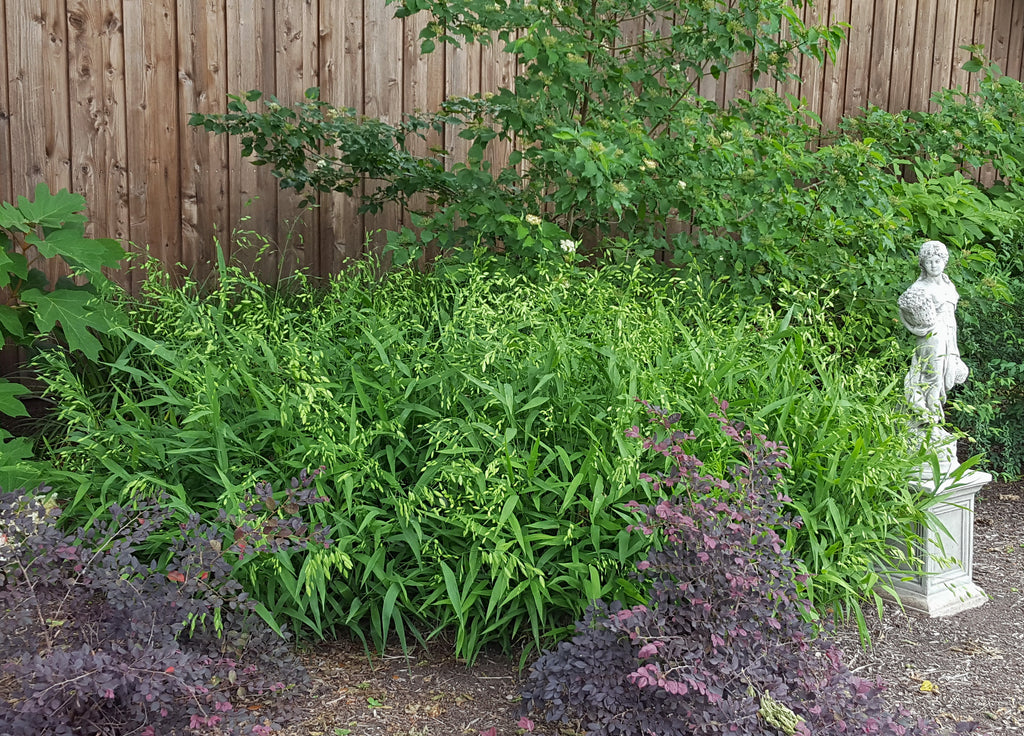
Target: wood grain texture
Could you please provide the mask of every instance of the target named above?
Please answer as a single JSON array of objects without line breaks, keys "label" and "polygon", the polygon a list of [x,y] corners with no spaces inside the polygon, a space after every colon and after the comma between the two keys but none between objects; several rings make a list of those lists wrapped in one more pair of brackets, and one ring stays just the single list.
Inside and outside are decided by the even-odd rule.
[{"label": "wood grain texture", "polygon": [[[806,101],[807,108],[818,113],[822,109],[825,68],[823,64],[809,57],[804,57],[801,62],[801,82],[799,96]],[[819,26],[825,23],[829,10],[827,1],[818,0],[814,5],[806,8],[804,18],[806,26]]]},{"label": "wood grain texture", "polygon": [[[404,111],[434,111],[448,95],[471,95],[511,84],[516,65],[496,47],[445,48],[424,57],[418,51],[418,36],[428,18],[393,19],[394,7],[377,0],[6,0],[0,4],[0,36],[5,44],[0,65],[0,199],[31,193],[37,181],[81,191],[88,199],[94,234],[127,238],[167,263],[201,263],[213,256],[213,240],[240,226],[282,246],[290,237],[291,254],[279,262],[276,247],[266,251],[261,272],[268,278],[301,263],[319,274],[337,270],[346,259],[362,254],[366,229],[394,229],[410,221],[397,207],[367,221],[353,198],[322,194],[320,210],[307,214],[294,232],[288,222],[298,216],[294,195],[281,195],[271,171],[242,160],[238,141],[187,126],[190,112],[224,110],[226,94],[258,89],[287,103],[299,101],[307,87],[320,85],[324,99],[395,123]],[[891,109],[927,107],[933,89],[978,82],[959,68],[968,59],[958,46],[981,42],[1008,76],[1021,77],[1024,54],[1024,0],[819,0],[802,15],[806,22],[848,22],[853,25],[835,63],[801,62],[802,83],[777,85],[768,77],[756,83],[803,96],[828,129],[871,101]],[[753,87],[742,57],[718,80],[704,78],[696,90],[721,104]],[[644,28],[663,32],[670,19],[660,16],[628,22],[622,43],[636,42]],[[417,152],[445,144],[461,157],[469,146],[450,130],[418,145]],[[494,167],[502,165],[510,147],[497,143],[487,153]],[[232,238],[226,250],[233,255],[245,238]],[[253,260],[254,249],[247,249],[242,260]]]},{"label": "wood grain texture", "polygon": [[124,69],[123,25],[120,0],[69,0],[67,11],[68,24],[69,76],[72,188],[86,197],[91,216],[86,235],[127,240],[129,236],[127,178],[127,150]]},{"label": "wood grain texture", "polygon": [[914,60],[918,3],[897,2],[893,34],[892,59],[889,84],[889,93],[886,109],[893,112],[909,108]]},{"label": "wood grain texture", "polygon": [[845,108],[846,114],[855,114],[867,105],[873,38],[874,4],[873,0],[851,0],[852,5],[850,18],[851,26],[848,44],[848,63],[845,88]]},{"label": "wood grain texture", "polygon": [[[993,9],[992,32],[987,47],[988,55],[1004,74],[1008,74],[1008,64],[1011,34],[1013,30],[1012,24],[1013,22],[1014,0],[995,0]],[[1022,30],[1017,28],[1018,33]]]},{"label": "wood grain texture", "polygon": [[1024,74],[1024,0],[1003,0],[1011,5],[1010,33],[1007,45],[1007,59],[1004,71],[1007,75],[1020,80]]},{"label": "wood grain texture", "polygon": [[893,67],[895,20],[897,0],[875,0],[868,92],[868,103],[889,110],[889,105]]},{"label": "wood grain texture", "polygon": [[[393,17],[393,7],[372,0],[364,5],[364,51],[366,55],[364,70],[364,111],[367,116],[378,118],[392,124],[400,123],[403,112],[403,68],[404,36],[402,20]],[[402,220],[402,207],[396,203],[387,203],[381,212],[366,215],[365,222],[369,246],[375,254],[382,255],[387,231],[397,229]],[[479,47],[474,46],[475,62],[467,60],[469,75],[476,74],[466,94],[479,93]],[[367,182],[369,188],[377,185],[373,182]]]},{"label": "wood grain texture", "polygon": [[[275,27],[276,94],[283,105],[292,105],[304,100],[306,90],[319,85],[319,0],[276,0]],[[283,274],[317,263],[319,259],[317,252],[319,209],[300,206],[301,195],[290,189],[281,189],[278,194],[278,211],[277,240],[279,256],[279,272]]]},{"label": "wood grain texture", "polygon": [[[976,0],[974,26],[971,43],[973,45],[981,45],[985,47],[985,52],[991,59],[991,54],[994,30],[994,18],[996,10],[996,0]],[[976,92],[979,88],[979,83],[981,78],[980,74],[971,74],[969,78],[969,91]]]},{"label": "wood grain texture", "polygon": [[[250,267],[260,258],[259,272],[269,276],[277,273],[276,248],[268,248],[260,254],[265,242],[262,238],[277,239],[278,184],[267,167],[255,167],[247,160],[243,160],[237,138],[229,142],[228,154],[231,179],[228,206],[232,233],[229,256]],[[274,50],[274,2],[227,2],[227,27],[228,89],[229,94],[243,95],[251,89],[274,95],[276,87],[276,70]],[[256,233],[259,237],[244,235],[245,231]],[[250,106],[261,110],[262,102]]]},{"label": "wood grain texture", "polygon": [[[0,83],[4,87],[0,92],[0,201],[15,201],[15,194],[12,183],[11,136],[10,124],[11,120],[11,110],[9,97],[10,79],[8,72],[7,55],[4,51],[0,56]],[[0,40],[6,44],[7,34],[7,6],[3,3],[0,7]]]},{"label": "wood grain texture", "polygon": [[[849,43],[844,41],[837,50],[835,63],[830,59],[826,59],[823,74],[823,90],[820,116],[821,115],[823,127],[827,130],[834,130],[845,113],[845,99],[846,71],[848,63]],[[832,0],[829,7],[828,22],[832,24],[839,23],[849,23],[852,0]]]},{"label": "wood grain texture", "polygon": [[153,0],[145,3],[128,3],[124,6],[125,70],[130,237],[134,245],[172,268],[181,261],[179,134],[180,119],[177,90],[176,6],[174,0]]},{"label": "wood grain texture", "polygon": [[908,106],[912,109],[919,110],[928,109],[932,92],[934,88],[933,73],[936,64],[935,43],[939,0],[920,0],[917,4],[915,40],[913,49]]},{"label": "wood grain texture", "polygon": [[198,280],[204,278],[216,264],[216,242],[226,248],[230,235],[229,209],[228,138],[208,133],[204,128],[186,125],[192,113],[221,113],[226,111],[227,77],[226,8],[222,0],[201,0],[196,2],[179,4],[179,25],[185,32],[178,35],[179,76],[180,142],[182,260],[192,268]]},{"label": "wood grain texture", "polygon": [[46,181],[53,190],[70,187],[70,137],[66,11],[64,0],[41,0],[41,2],[18,2],[7,5],[6,49],[8,72],[8,101],[10,113],[11,148],[10,152],[12,187],[16,194],[31,194],[39,182]]}]

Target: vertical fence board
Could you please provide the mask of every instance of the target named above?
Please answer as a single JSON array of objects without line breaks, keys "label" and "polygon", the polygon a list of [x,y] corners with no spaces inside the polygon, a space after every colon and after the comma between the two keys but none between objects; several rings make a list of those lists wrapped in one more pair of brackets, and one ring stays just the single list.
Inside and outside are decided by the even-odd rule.
[{"label": "vertical fence board", "polygon": [[[824,65],[809,57],[805,57],[802,61],[801,68],[802,81],[800,91],[801,98],[805,100],[808,108],[816,113],[821,111],[822,107],[825,70]],[[820,26],[826,21],[829,9],[827,1],[819,0],[814,5],[806,8],[805,23],[809,26]]]},{"label": "vertical fence board", "polygon": [[868,89],[873,36],[874,2],[870,0],[851,0],[851,24],[848,55],[848,64],[845,88],[845,110],[847,114],[855,114],[868,104]]},{"label": "vertical fence board", "polygon": [[230,233],[228,206],[228,139],[187,124],[192,113],[220,113],[226,111],[227,77],[226,18],[224,3],[220,0],[202,0],[197,2],[179,4],[179,20],[178,53],[180,61],[180,141],[182,260],[198,278],[204,278],[215,262],[215,241],[226,249]]},{"label": "vertical fence board", "polygon": [[[825,61],[823,92],[821,115],[823,126],[828,131],[835,129],[845,112],[845,100],[846,70],[848,65],[849,43],[845,41],[837,50],[835,63],[830,58]],[[831,0],[828,22],[832,24],[850,22],[851,0]]]},{"label": "vertical fence board", "polygon": [[971,76],[961,68],[969,58],[969,54],[959,47],[972,43],[974,34],[974,21],[976,6],[976,0],[958,0],[952,42],[949,52],[951,57],[950,87],[968,90]]},{"label": "vertical fence board", "polygon": [[130,60],[126,59],[127,142],[130,234],[133,243],[170,267],[181,261],[179,159],[178,139],[179,115],[176,90],[176,8],[173,0],[154,0],[146,3],[128,2],[124,7],[126,49],[131,49]]},{"label": "vertical fence board", "polygon": [[[251,7],[241,8],[242,3],[228,2],[227,9],[228,92],[241,95],[254,88],[272,95],[275,89],[274,29],[274,3],[260,2],[256,11]],[[238,139],[232,138],[228,145],[229,168],[232,173],[229,202],[229,221],[233,230],[250,231],[272,240],[277,235],[277,183],[267,167],[256,167],[242,158]],[[247,236],[232,236],[230,255],[241,263],[252,267],[263,244],[260,239]],[[276,253],[269,247],[261,257],[259,272],[269,277],[276,272]]]},{"label": "vertical fence board", "polygon": [[[336,0],[321,3],[321,92],[323,99],[330,101],[334,106],[351,108],[361,115],[363,111],[363,10],[361,0]],[[363,215],[359,214],[357,198],[335,193],[321,196],[321,262],[328,272],[335,272],[347,260],[356,258],[362,253],[365,228]]]},{"label": "vertical fence board", "polygon": [[[958,0],[938,0],[936,11],[936,23],[933,48],[932,77],[931,90],[949,87],[952,79],[954,36],[956,32]],[[930,102],[929,109],[934,110],[936,106]]]},{"label": "vertical fence board", "polygon": [[[501,88],[508,88],[512,86],[516,71],[515,58],[501,51],[504,44],[494,37],[489,45],[483,47],[481,51],[481,70],[480,91],[485,94],[493,92]],[[495,138],[489,144],[485,153],[485,160],[489,162],[495,175],[501,169],[506,167],[511,153],[511,146],[508,142]]]},{"label": "vertical fence board", "polygon": [[[365,7],[364,26],[364,51],[366,56],[364,70],[364,111],[367,116],[380,118],[391,124],[399,123],[402,117],[403,93],[403,54],[404,40],[402,20],[394,18],[392,6],[377,2],[371,2]],[[366,215],[366,228],[371,248],[375,254],[382,255],[387,231],[397,229],[402,217],[402,208],[396,203],[386,203],[380,213]],[[468,89],[467,93],[479,92],[479,48],[475,46],[477,82],[475,88]]]},{"label": "vertical fence board", "polygon": [[891,70],[890,74],[887,107],[890,112],[909,108],[911,91],[911,78],[913,73],[918,3],[898,2],[896,8]]},{"label": "vertical fence board", "polygon": [[1014,0],[996,0],[993,12],[992,31],[987,50],[989,57],[999,68],[1003,74],[1009,74],[1008,67],[1011,31],[1013,19]]},{"label": "vertical fence board", "polygon": [[70,187],[70,146],[67,42],[64,0],[43,0],[39,3],[20,2],[11,4],[13,11],[8,13],[6,44],[9,81],[8,98],[10,110],[12,188],[17,195],[31,195],[38,182],[47,181],[53,190]]},{"label": "vertical fence board", "polygon": [[[8,72],[6,49],[0,56],[0,82],[4,86],[0,95],[0,201],[14,201],[16,197],[12,184],[11,135],[10,125],[11,117],[10,92],[10,78]],[[6,44],[7,34],[7,4],[0,4],[0,40]]]},{"label": "vertical fence board", "polygon": [[921,0],[917,3],[916,28],[913,52],[908,106],[912,109],[923,110],[928,108],[933,85],[933,70],[937,62],[937,56],[935,47],[938,0]]},{"label": "vertical fence board", "polygon": [[120,0],[70,0],[67,7],[72,188],[87,197],[91,220],[86,234],[93,237],[110,237],[126,240],[129,236],[127,189],[126,123],[123,78],[123,32]]},{"label": "vertical fence board", "polygon": [[[994,30],[994,17],[996,6],[995,0],[977,0],[975,11],[975,18],[971,45],[984,45],[986,54],[991,56],[991,52]],[[972,92],[976,92],[979,88],[980,74],[971,74],[969,80],[969,87]]]},{"label": "vertical fence board", "polygon": [[874,19],[872,30],[871,58],[868,88],[868,103],[884,108],[889,107],[891,77],[893,70],[893,58],[896,8],[897,0],[875,0]]},{"label": "vertical fence board", "polygon": [[1011,20],[1009,25],[1010,31],[1007,47],[1007,59],[1004,73],[1019,80],[1024,76],[1024,0],[1003,0],[1011,5]]},{"label": "vertical fence board", "polygon": [[[277,0],[275,27],[276,94],[284,105],[291,105],[304,100],[305,90],[318,85],[319,73],[318,39],[319,5],[318,0]],[[278,214],[277,237],[279,258],[278,269],[283,274],[318,261],[314,233],[318,233],[318,208],[305,208],[298,205],[303,195],[283,189],[278,192]]]}]

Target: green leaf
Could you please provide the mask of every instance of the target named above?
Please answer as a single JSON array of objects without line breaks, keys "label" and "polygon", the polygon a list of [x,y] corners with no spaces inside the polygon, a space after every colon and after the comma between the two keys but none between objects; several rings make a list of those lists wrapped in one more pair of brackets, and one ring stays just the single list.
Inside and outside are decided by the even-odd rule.
[{"label": "green leaf", "polygon": [[42,241],[32,236],[27,236],[26,241],[35,244],[41,255],[47,258],[59,256],[73,266],[77,266],[91,273],[99,273],[102,267],[116,268],[126,254],[119,242],[112,239],[93,239],[85,238],[83,225],[75,225],[50,232]]},{"label": "green leaf", "polygon": [[95,298],[93,294],[83,290],[60,289],[47,293],[37,289],[30,289],[22,293],[22,299],[26,303],[35,305],[34,317],[38,328],[44,333],[51,332],[59,321],[70,350],[79,350],[92,360],[97,360],[101,344],[87,329],[91,328],[104,333],[109,328],[109,321],[102,313],[94,309],[90,304]]},{"label": "green leaf", "polygon": [[69,192],[66,188],[55,194],[51,193],[46,183],[40,183],[35,189],[35,200],[30,202],[24,197],[18,197],[18,207],[27,222],[52,227],[56,227],[66,224],[84,223],[86,219],[84,215],[77,214],[86,209],[86,200],[82,195]]},{"label": "green leaf", "polygon": [[31,392],[28,388],[20,384],[11,382],[4,379],[0,379],[0,412],[11,417],[23,417],[30,416],[24,404],[17,397]]},{"label": "green leaf", "polygon": [[2,328],[4,334],[20,338],[24,338],[24,327],[21,320],[21,316],[18,309],[5,305],[0,305],[0,328]]}]

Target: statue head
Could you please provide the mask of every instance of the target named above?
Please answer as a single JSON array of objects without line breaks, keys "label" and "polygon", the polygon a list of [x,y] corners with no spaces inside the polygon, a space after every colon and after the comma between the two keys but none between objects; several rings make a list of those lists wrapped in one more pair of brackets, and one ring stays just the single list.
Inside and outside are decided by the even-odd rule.
[{"label": "statue head", "polygon": [[926,265],[927,262],[934,259],[941,259],[941,264],[940,271],[943,271],[949,259],[948,249],[942,242],[935,240],[925,241],[920,247],[919,252],[919,264],[923,275],[927,272]]}]

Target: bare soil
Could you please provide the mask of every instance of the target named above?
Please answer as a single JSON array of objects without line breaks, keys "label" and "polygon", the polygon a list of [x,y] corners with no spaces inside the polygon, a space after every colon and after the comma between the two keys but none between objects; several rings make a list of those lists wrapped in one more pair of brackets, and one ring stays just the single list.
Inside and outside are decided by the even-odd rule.
[{"label": "bare soil", "polygon": [[[882,620],[869,613],[872,646],[862,649],[854,626],[835,634],[850,667],[862,676],[885,680],[889,704],[935,720],[954,731],[978,734],[1024,734],[1024,485],[991,484],[979,493],[976,506],[974,579],[992,599],[986,605],[951,617],[932,619],[887,605]],[[287,729],[293,736],[474,736],[493,727],[495,736],[511,736],[522,732],[517,726],[521,674],[516,661],[485,652],[470,668],[450,656],[451,647],[441,643],[427,651],[416,651],[408,660],[398,652],[368,658],[358,642],[335,642],[302,654],[313,681],[306,718]],[[536,733],[554,735],[560,731],[538,721]]]}]

